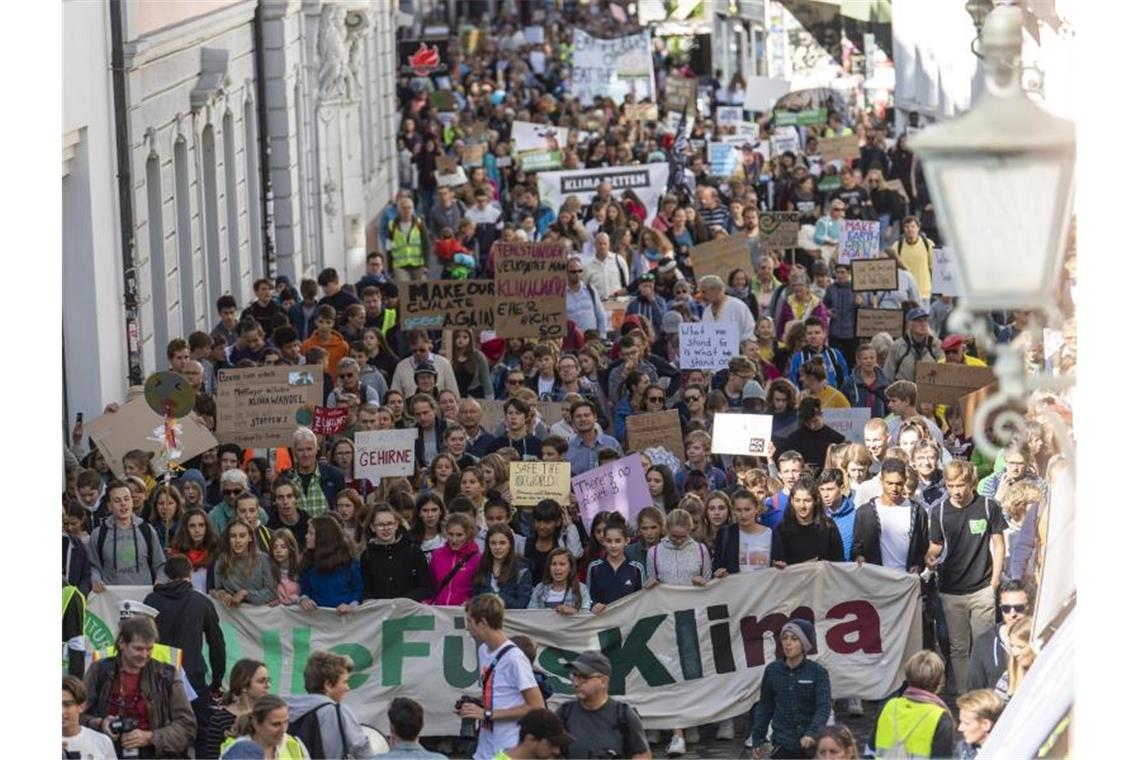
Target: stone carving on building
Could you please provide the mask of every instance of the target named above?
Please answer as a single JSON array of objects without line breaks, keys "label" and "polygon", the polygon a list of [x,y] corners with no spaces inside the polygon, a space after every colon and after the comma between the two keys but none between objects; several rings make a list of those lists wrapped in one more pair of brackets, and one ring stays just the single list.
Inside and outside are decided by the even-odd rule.
[{"label": "stone carving on building", "polygon": [[[325,202],[323,207],[324,213],[330,217],[335,217],[337,210],[337,194],[339,187],[337,183],[330,177],[324,183],[322,188],[325,195]],[[331,173],[331,169],[326,168],[326,173]]]},{"label": "stone carving on building", "polygon": [[319,84],[319,97],[323,102],[352,99],[358,87],[350,65],[349,42],[346,36],[346,23],[347,11],[342,5],[329,3],[322,10],[318,40],[318,52],[321,62],[318,76]]}]

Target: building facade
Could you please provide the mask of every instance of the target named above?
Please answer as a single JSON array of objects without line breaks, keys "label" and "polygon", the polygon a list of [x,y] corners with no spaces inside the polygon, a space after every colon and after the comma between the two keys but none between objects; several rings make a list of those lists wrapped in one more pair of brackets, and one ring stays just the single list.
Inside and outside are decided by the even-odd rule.
[{"label": "building facade", "polygon": [[71,420],[78,411],[90,419],[153,371],[166,369],[165,343],[196,330],[208,331],[216,321],[215,300],[228,292],[242,305],[252,299],[252,282],[261,276],[288,275],[294,284],[330,265],[351,281],[363,271],[366,228],[396,191],[395,0],[324,2],[317,0],[180,0],[157,3],[140,0],[67,0],[64,5],[64,319],[65,413]]}]

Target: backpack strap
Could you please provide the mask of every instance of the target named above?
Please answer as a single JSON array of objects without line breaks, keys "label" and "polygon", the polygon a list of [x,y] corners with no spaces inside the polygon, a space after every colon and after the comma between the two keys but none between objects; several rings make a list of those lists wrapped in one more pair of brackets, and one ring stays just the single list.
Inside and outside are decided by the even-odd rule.
[{"label": "backpack strap", "polygon": [[152,585],[157,579],[154,567],[154,541],[155,535],[153,527],[144,522],[139,527],[143,535],[147,550],[147,567],[150,573]]}]

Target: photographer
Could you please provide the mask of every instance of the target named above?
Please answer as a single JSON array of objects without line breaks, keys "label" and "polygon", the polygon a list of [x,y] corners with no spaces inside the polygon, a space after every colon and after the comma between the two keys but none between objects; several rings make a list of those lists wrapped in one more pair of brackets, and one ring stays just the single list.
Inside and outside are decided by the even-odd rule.
[{"label": "photographer", "polygon": [[154,620],[144,617],[133,617],[122,621],[116,643],[116,656],[95,662],[88,670],[83,683],[90,699],[80,721],[84,726],[101,731],[111,737],[121,758],[185,757],[196,735],[196,720],[174,667],[150,659],[158,635]]},{"label": "photographer", "polygon": [[566,758],[632,758],[636,760],[649,760],[652,756],[639,715],[632,707],[609,697],[608,690],[612,669],[610,659],[598,651],[584,651],[570,666],[570,678],[577,700],[564,703],[557,710],[558,718],[575,739],[561,754]]},{"label": "photographer", "polygon": [[508,639],[503,630],[505,608],[501,598],[492,594],[482,594],[469,600],[465,606],[466,628],[479,645],[478,653],[481,675],[482,699],[474,699],[464,694],[456,705],[456,713],[465,721],[460,735],[468,737],[475,724],[479,726],[475,760],[489,760],[498,753],[518,745],[520,737],[518,721],[532,709],[544,707],[543,698],[526,655]]}]

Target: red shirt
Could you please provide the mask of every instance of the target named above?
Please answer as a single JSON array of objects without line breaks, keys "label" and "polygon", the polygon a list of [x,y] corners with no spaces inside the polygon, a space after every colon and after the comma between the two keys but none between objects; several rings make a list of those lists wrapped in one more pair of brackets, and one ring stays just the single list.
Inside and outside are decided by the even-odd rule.
[{"label": "red shirt", "polygon": [[144,730],[150,730],[148,706],[141,693],[140,684],[141,673],[130,674],[120,670],[113,686],[112,701],[109,710],[109,714],[121,717],[134,718],[138,723],[138,728]]}]

